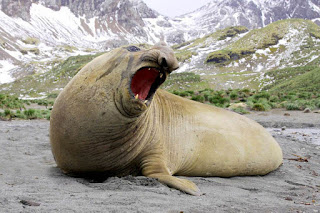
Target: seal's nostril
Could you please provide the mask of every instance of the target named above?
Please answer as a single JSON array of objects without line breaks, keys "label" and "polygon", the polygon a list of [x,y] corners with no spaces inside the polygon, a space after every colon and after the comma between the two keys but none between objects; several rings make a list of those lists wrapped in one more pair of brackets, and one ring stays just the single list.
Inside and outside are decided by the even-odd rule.
[{"label": "seal's nostril", "polygon": [[162,57],[160,59],[160,64],[163,68],[167,69],[168,67],[168,66],[166,58]]},{"label": "seal's nostril", "polygon": [[171,70],[177,70],[179,67],[179,65],[178,65],[172,68],[174,69]]}]

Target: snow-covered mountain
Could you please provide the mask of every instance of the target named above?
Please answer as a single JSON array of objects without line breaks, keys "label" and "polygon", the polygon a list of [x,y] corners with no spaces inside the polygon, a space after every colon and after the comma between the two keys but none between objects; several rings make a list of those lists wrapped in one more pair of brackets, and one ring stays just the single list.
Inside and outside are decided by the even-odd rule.
[{"label": "snow-covered mountain", "polygon": [[[46,1],[51,3],[41,2],[33,3],[25,10],[30,13],[24,13],[12,14],[12,10],[6,10],[2,5],[0,15],[0,34],[9,34],[11,36],[8,40],[14,39],[19,40],[29,37],[34,37],[47,44],[64,44],[73,45],[79,47],[104,48],[129,42],[153,42],[159,39],[160,35],[155,30],[150,31],[147,27],[149,23],[147,19],[152,19],[156,18],[159,22],[163,17],[163,22],[166,22],[165,18],[149,8],[141,1],[125,0],[99,1],[100,5],[95,1],[78,0],[68,4],[64,4],[52,5],[51,1]],[[74,2],[78,2],[80,4],[74,5]],[[91,5],[90,2],[99,5]],[[102,47],[101,41],[105,42]]]},{"label": "snow-covered mountain", "polygon": [[250,29],[263,27],[270,23],[280,19],[293,18],[299,18],[310,19],[320,23],[320,0],[213,0],[206,5],[188,14],[171,19],[162,15],[151,9],[141,0],[21,0],[17,1],[7,0],[0,0],[0,84],[11,81],[24,75],[45,72],[51,68],[49,64],[53,61],[61,60],[69,56],[83,54],[92,54],[130,43],[153,43],[164,40],[171,45],[202,37],[215,31],[230,26],[243,25]]},{"label": "snow-covered mountain", "polygon": [[320,27],[311,21],[302,19],[289,19],[278,21],[270,24],[265,27],[245,32],[233,27],[217,31],[205,37],[174,46],[175,51],[177,56],[184,55],[184,63],[180,67],[178,72],[190,72],[198,74],[202,76],[218,89],[239,88],[245,88],[245,87],[258,89],[272,82],[268,79],[267,72],[272,70],[297,67],[302,67],[308,65],[315,65],[319,66],[320,58]]},{"label": "snow-covered mountain", "polygon": [[273,22],[280,20],[294,18],[299,18],[313,20],[320,26],[320,0],[212,0],[212,1],[193,12],[175,18],[174,21],[179,24],[174,26],[179,29],[182,34],[183,29],[189,29],[193,32],[211,32],[231,26],[245,26],[250,29],[261,28]]},{"label": "snow-covered mountain", "polygon": [[[139,0],[77,0],[73,1],[63,0],[45,0],[41,1],[33,0],[22,0],[18,1],[0,0],[0,83],[8,82],[13,80],[12,74],[21,72],[21,67],[27,63],[34,61],[47,61],[72,55],[85,54],[89,54],[88,52],[102,51],[130,43],[154,43],[159,41],[163,36],[163,31],[167,28],[172,28],[167,18],[148,8],[144,2]],[[46,71],[40,67],[34,67],[29,69],[29,73]],[[9,70],[11,70],[11,74],[7,75]]]}]

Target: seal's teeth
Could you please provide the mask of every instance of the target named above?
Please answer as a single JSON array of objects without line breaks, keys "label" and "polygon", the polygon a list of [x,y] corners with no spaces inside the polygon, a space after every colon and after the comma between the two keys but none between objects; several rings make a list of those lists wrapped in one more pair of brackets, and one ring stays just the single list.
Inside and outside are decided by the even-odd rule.
[{"label": "seal's teeth", "polygon": [[163,73],[160,73],[160,78],[164,77],[163,76]]},{"label": "seal's teeth", "polygon": [[147,100],[145,100],[144,103],[145,104],[149,101]]},{"label": "seal's teeth", "polygon": [[139,94],[136,94],[135,97],[135,99],[138,99],[139,98]]}]

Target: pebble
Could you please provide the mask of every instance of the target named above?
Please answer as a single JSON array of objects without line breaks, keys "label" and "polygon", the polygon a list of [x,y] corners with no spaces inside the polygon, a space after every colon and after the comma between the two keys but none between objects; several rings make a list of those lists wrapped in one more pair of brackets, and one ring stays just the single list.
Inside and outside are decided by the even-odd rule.
[{"label": "pebble", "polygon": [[33,206],[40,206],[40,203],[38,203],[31,201],[25,200],[21,200],[20,203],[24,204],[22,205]]},{"label": "pebble", "polygon": [[303,112],[304,113],[310,113],[312,111],[308,108],[305,108]]},{"label": "pebble", "polygon": [[286,126],[284,126],[280,129],[283,131],[286,130]]},{"label": "pebble", "polygon": [[284,116],[291,116],[290,113],[284,113]]}]

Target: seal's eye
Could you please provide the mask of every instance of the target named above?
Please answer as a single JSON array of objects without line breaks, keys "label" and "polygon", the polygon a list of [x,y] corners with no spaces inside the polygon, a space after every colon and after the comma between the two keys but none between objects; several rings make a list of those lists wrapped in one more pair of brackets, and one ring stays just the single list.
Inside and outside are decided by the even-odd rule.
[{"label": "seal's eye", "polygon": [[135,52],[140,51],[140,48],[139,48],[135,46],[130,46],[126,48],[128,49],[127,50],[130,52]]}]

